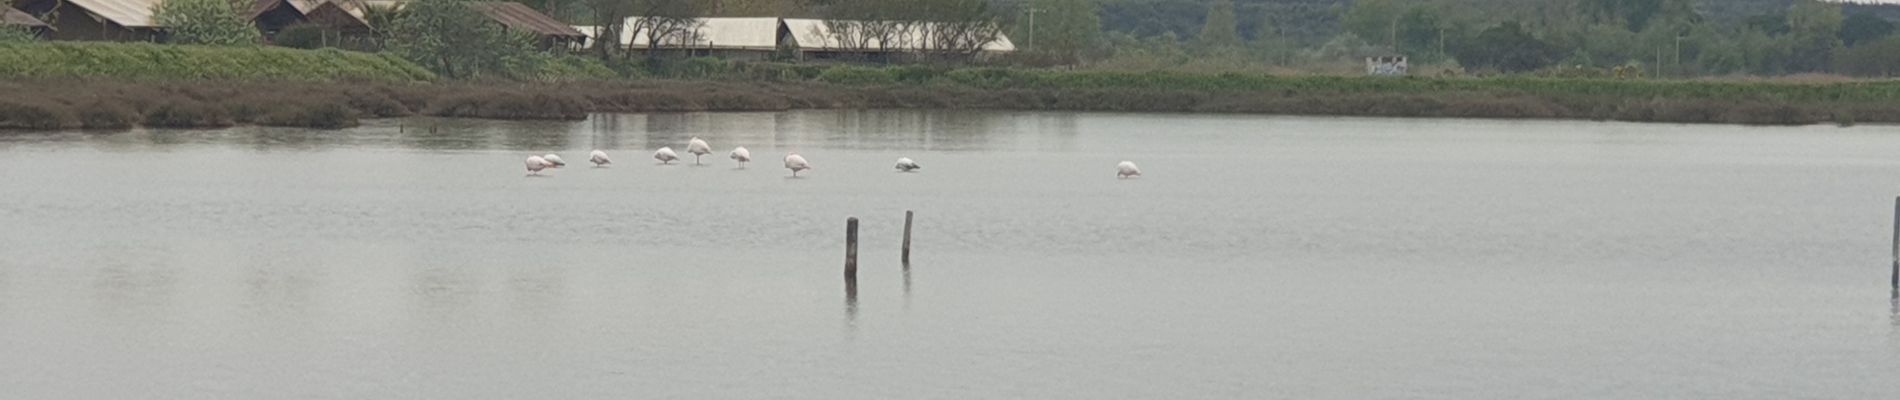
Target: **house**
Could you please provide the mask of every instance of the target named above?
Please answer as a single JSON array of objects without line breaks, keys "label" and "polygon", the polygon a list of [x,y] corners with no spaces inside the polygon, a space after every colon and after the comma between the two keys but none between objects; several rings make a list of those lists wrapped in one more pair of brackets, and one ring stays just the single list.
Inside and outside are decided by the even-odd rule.
[{"label": "house", "polygon": [[153,10],[160,0],[16,0],[14,7],[31,15],[59,15],[49,25],[46,38],[57,40],[156,41],[162,37],[162,33],[152,19]]},{"label": "house", "polygon": [[523,4],[512,2],[471,2],[467,5],[500,24],[508,31],[526,32],[536,37],[538,43],[544,47],[555,48],[562,48],[575,46],[586,41],[588,36],[580,31],[545,14],[539,12]]},{"label": "house", "polygon": [[36,36],[45,36],[49,29],[49,25],[27,13],[8,6],[0,6],[0,26],[15,27],[23,27]]},{"label": "house", "polygon": [[324,40],[328,43],[330,35],[336,35],[339,43],[351,38],[359,39],[371,34],[371,27],[364,16],[366,5],[360,0],[256,0],[246,15],[269,41],[274,39],[279,32],[292,25],[313,25],[321,28],[325,35]]}]

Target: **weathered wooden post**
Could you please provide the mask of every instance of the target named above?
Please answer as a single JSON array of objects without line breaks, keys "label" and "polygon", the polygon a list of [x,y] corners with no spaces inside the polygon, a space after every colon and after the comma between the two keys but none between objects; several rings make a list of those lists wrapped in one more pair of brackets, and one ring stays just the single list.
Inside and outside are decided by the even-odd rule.
[{"label": "weathered wooden post", "polygon": [[[914,212],[907,209],[903,234],[901,262],[907,267],[910,261],[911,235]],[[1900,254],[1900,250],[1897,250],[1896,254]]]},{"label": "weathered wooden post", "polygon": [[857,274],[857,255],[858,233],[858,219],[854,217],[850,217],[847,221],[846,234],[846,247],[845,278],[848,285],[855,286],[855,281]]}]

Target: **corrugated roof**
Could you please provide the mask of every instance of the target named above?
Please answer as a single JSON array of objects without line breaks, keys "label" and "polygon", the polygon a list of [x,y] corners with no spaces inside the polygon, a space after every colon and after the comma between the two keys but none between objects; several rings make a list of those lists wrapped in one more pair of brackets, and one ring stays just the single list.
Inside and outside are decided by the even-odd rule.
[{"label": "corrugated roof", "polygon": [[519,3],[509,2],[470,2],[468,6],[490,17],[510,29],[532,32],[540,35],[579,38],[587,36],[572,27]]},{"label": "corrugated roof", "polygon": [[[675,33],[670,37],[664,38],[660,44],[664,47],[770,50],[777,48],[777,31],[780,23],[778,18],[766,17],[762,18],[702,18],[696,19],[690,35]],[[631,29],[640,25],[642,19],[638,17],[627,18],[622,33],[622,45],[638,48],[645,48],[648,42],[648,33],[646,29]]]},{"label": "corrugated roof", "polygon": [[823,20],[815,19],[796,19],[788,18],[782,20],[797,46],[802,49],[835,49],[845,47],[837,37],[831,33],[830,27]]},{"label": "corrugated roof", "polygon": [[0,6],[0,25],[15,25],[33,27],[48,27],[46,23],[25,12],[6,6]]},{"label": "corrugated roof", "polygon": [[154,5],[158,4],[160,0],[65,0],[98,17],[125,27],[136,28],[152,28],[157,26],[152,19]]},{"label": "corrugated roof", "polygon": [[321,7],[328,5],[343,11],[352,17],[360,21],[364,21],[364,10],[367,6],[367,2],[360,0],[257,0],[250,12],[249,19],[254,19],[259,15],[281,4],[288,4],[301,14],[307,15]]}]

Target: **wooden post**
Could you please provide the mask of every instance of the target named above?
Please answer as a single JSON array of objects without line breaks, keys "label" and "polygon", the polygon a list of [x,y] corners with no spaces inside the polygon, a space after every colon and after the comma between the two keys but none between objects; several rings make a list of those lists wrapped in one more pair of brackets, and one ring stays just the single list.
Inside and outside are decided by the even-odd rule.
[{"label": "wooden post", "polygon": [[[901,261],[907,266],[910,261],[911,235],[914,212],[907,209],[903,234]],[[1896,250],[1896,254],[1900,254],[1900,250]],[[1895,217],[1900,219],[1900,216]]]},{"label": "wooden post", "polygon": [[845,278],[848,285],[854,286],[857,273],[857,255],[858,233],[858,218],[851,217],[847,219],[846,244]]}]

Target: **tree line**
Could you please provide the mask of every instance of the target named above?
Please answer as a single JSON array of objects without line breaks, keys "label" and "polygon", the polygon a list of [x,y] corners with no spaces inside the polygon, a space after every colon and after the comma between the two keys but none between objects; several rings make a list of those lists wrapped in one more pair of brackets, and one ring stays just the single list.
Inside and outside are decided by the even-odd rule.
[{"label": "tree line", "polygon": [[[1022,8],[1038,10],[1038,22],[1053,19],[1096,25],[1097,29],[1065,30],[1067,37],[1052,37],[1046,30],[1032,50],[1084,56],[1082,62],[1134,68],[1275,66],[1295,68],[1350,64],[1371,55],[1406,55],[1417,65],[1426,65],[1442,71],[1543,72],[1557,74],[1601,74],[1616,70],[1676,77],[1742,74],[1763,75],[1818,73],[1888,76],[1900,67],[1900,41],[1891,37],[1900,6],[1793,0],[1082,0],[1021,0]],[[1008,18],[1020,33],[1026,19],[1019,13]]]}]

